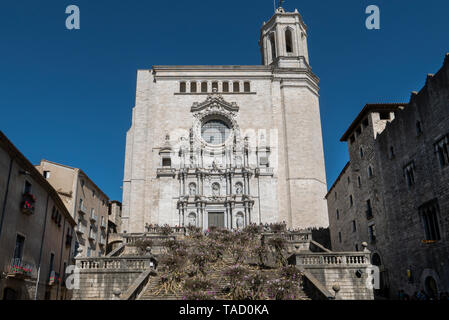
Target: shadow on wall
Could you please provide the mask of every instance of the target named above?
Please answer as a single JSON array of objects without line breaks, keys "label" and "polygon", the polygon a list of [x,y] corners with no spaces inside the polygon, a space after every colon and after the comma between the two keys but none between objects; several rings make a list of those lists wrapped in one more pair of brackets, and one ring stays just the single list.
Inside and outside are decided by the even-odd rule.
[{"label": "shadow on wall", "polygon": [[332,250],[330,236],[330,232],[329,228],[314,228],[310,231],[312,231],[312,239],[320,244],[326,248],[330,250]]}]

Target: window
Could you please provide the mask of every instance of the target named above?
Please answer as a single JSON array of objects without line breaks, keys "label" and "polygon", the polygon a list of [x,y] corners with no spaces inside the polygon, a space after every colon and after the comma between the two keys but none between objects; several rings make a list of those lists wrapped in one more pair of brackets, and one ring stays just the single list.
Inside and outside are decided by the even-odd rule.
[{"label": "window", "polygon": [[234,81],[236,82],[233,82],[233,92],[238,92],[236,93],[240,92],[240,83],[238,81]]},{"label": "window", "polygon": [[85,181],[83,180],[81,180],[81,187],[84,187],[85,183]]},{"label": "window", "polygon": [[338,221],[340,217],[340,216],[338,208],[336,211],[336,217]]},{"label": "window", "polygon": [[439,209],[438,202],[436,199],[425,204],[419,208],[420,215],[423,223],[425,234],[425,240],[432,241],[436,241],[441,240],[439,225],[438,218],[438,213]]},{"label": "window", "polygon": [[163,158],[162,161],[162,166],[165,167],[171,167],[171,158]]},{"label": "window", "polygon": [[358,252],[359,250],[358,244],[355,244],[355,251]]},{"label": "window", "polygon": [[395,157],[394,148],[393,146],[390,146],[389,153],[389,158],[392,159]]},{"label": "window", "polygon": [[180,85],[180,91],[181,93],[185,93],[186,91],[186,82],[181,82]]},{"label": "window", "polygon": [[17,235],[16,239],[16,243],[14,253],[14,257],[15,263],[13,264],[19,264],[21,261],[23,257],[23,252],[25,240],[25,237],[21,236],[22,235]]},{"label": "window", "polygon": [[339,240],[340,244],[342,241],[342,237],[341,232],[338,233]]},{"label": "window", "polygon": [[336,199],[337,201],[338,196],[336,191],[334,194],[335,201]]},{"label": "window", "polygon": [[364,152],[362,146],[360,149],[360,158],[362,159],[364,156]]},{"label": "window", "polygon": [[289,29],[288,28],[285,32],[286,46],[286,52],[289,53],[293,53],[293,40],[292,31]]},{"label": "window", "polygon": [[412,162],[407,165],[407,166],[404,167],[404,175],[406,179],[407,185],[410,187],[414,185],[415,183],[415,169],[414,162]]},{"label": "window", "polygon": [[51,253],[50,256],[50,262],[49,266],[50,276],[51,274],[54,270],[54,260],[55,256],[54,253]]},{"label": "window", "polygon": [[356,130],[356,132],[357,136],[360,136],[362,132],[360,125]]},{"label": "window", "polygon": [[28,181],[26,179],[24,187],[24,193],[27,194],[31,194],[32,190],[32,184]]},{"label": "window", "polygon": [[207,93],[208,89],[208,83],[206,82],[202,82],[201,85],[201,92],[203,93]]},{"label": "window", "polygon": [[207,143],[215,145],[220,145],[225,143],[230,134],[231,130],[228,124],[221,120],[211,120],[204,123],[201,130],[202,132],[202,137]]},{"label": "window", "polygon": [[43,175],[45,179],[49,179],[50,177],[50,171],[45,171],[44,170]]},{"label": "window", "polygon": [[244,92],[248,92],[252,91],[250,89],[250,82],[244,82]]},{"label": "window", "polygon": [[416,121],[416,133],[417,135],[421,135],[423,133],[422,128],[421,122],[420,121]]},{"label": "window", "polygon": [[95,198],[96,194],[95,190],[92,190],[92,197]]},{"label": "window", "polygon": [[435,145],[435,152],[437,153],[438,159],[439,159],[441,168],[442,168],[446,167],[449,163],[449,150],[448,146],[449,142],[449,138],[447,136],[442,139],[439,140]]},{"label": "window", "polygon": [[347,177],[347,182],[349,185],[351,181],[350,177]]},{"label": "window", "polygon": [[371,243],[375,243],[376,241],[376,229],[374,224],[368,227],[369,238]]},{"label": "window", "polygon": [[212,85],[212,90],[214,93],[214,91],[218,92],[218,82],[213,82]]},{"label": "window", "polygon": [[89,245],[87,248],[87,257],[91,257],[92,251],[91,247]]},{"label": "window", "polygon": [[355,232],[357,231],[356,221],[354,219],[352,222],[352,231]]},{"label": "window", "polygon": [[56,220],[57,216],[57,212],[55,206],[53,206],[52,211],[51,219],[54,220]]},{"label": "window", "polygon": [[191,82],[190,85],[190,92],[192,93],[196,93],[197,91],[197,83],[195,82]]},{"label": "window", "polygon": [[369,166],[368,169],[368,176],[370,179],[373,175],[373,170],[371,166]]},{"label": "window", "polygon": [[373,213],[370,199],[366,201],[366,215],[367,219],[372,219],[373,217]]},{"label": "window", "polygon": [[361,181],[361,177],[359,175],[357,179],[358,179],[358,187],[360,188],[362,185]]},{"label": "window", "polygon": [[350,207],[354,206],[353,205],[353,197],[351,194],[349,197]]},{"label": "window", "polygon": [[276,59],[277,55],[276,54],[276,50],[275,37],[274,33],[271,33],[270,36],[270,42],[271,52],[272,62]]},{"label": "window", "polygon": [[229,83],[227,82],[223,82],[222,86],[223,88],[223,92],[229,92]]}]

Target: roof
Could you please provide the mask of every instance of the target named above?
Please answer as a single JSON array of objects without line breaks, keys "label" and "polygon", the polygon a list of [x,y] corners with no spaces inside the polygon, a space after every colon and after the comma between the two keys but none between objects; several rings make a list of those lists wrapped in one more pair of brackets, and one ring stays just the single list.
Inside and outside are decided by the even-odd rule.
[{"label": "roof", "polygon": [[348,162],[342,170],[332,186],[331,187],[325,197],[325,199],[327,199],[332,190],[333,190],[343,175],[350,166],[350,162]]},{"label": "roof", "polygon": [[10,156],[14,160],[24,169],[29,172],[34,181],[38,183],[42,187],[46,190],[65,217],[74,227],[76,223],[70,214],[63,202],[58,193],[51,185],[35,167],[14,145],[4,134],[0,129],[0,145]]},{"label": "roof", "polygon": [[73,167],[66,165],[54,162],[44,159],[42,159],[41,161],[41,165],[43,161],[44,162],[59,166],[74,170],[78,170],[96,189],[109,201],[109,197],[96,185],[82,169]]},{"label": "roof", "polygon": [[356,128],[365,117],[367,115],[373,112],[394,111],[398,110],[402,107],[408,106],[408,103],[378,103],[376,104],[366,104],[359,114],[346,131],[340,140],[342,142],[347,141],[349,137]]}]

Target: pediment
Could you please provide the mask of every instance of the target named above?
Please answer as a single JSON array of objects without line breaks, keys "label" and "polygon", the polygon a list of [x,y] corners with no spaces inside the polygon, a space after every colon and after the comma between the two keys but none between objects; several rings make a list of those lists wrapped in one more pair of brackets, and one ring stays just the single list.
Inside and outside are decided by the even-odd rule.
[{"label": "pediment", "polygon": [[230,103],[224,100],[223,96],[222,95],[215,93],[211,93],[204,102],[198,103],[199,102],[194,103],[192,107],[191,108],[191,112],[196,113],[196,112],[200,112],[204,110],[218,110],[223,109],[229,112],[235,112],[239,111],[239,108],[235,102]]}]

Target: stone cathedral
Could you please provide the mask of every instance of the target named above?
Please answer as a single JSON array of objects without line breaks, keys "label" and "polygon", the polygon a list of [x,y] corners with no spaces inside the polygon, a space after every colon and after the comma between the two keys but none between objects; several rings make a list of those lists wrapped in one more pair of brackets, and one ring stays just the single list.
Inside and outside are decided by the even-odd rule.
[{"label": "stone cathedral", "polygon": [[150,70],[139,70],[137,74],[136,104],[133,110],[131,127],[127,133],[123,193],[123,230],[129,233],[143,232],[147,224],[182,226],[194,225],[205,230],[212,226],[234,229],[250,224],[285,222],[289,228],[328,227],[327,203],[324,198],[327,192],[319,105],[319,80],[310,67],[307,43],[307,28],[298,11],[288,12],[279,7],[272,18],[262,25],[259,42],[262,58],[262,66],[155,66]]}]

